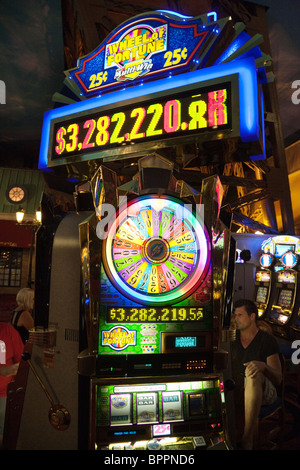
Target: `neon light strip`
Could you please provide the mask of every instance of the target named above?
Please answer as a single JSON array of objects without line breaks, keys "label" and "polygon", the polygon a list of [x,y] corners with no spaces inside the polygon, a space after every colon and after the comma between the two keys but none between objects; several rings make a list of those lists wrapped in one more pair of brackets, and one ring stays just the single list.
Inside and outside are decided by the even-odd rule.
[{"label": "neon light strip", "polygon": [[265,159],[266,151],[265,131],[264,122],[264,100],[263,91],[261,87],[260,91],[260,95],[261,111],[261,120],[262,124],[261,128],[262,134],[262,144],[263,150],[262,154],[258,155],[255,155],[250,157],[252,161],[258,160]]},{"label": "neon light strip", "polygon": [[163,79],[145,84],[141,86],[126,88],[106,95],[93,98],[87,100],[51,110],[45,113],[42,132],[39,161],[39,169],[46,170],[47,168],[50,135],[51,121],[60,118],[76,113],[81,113],[92,110],[100,106],[110,106],[121,101],[129,100],[133,100],[139,97],[170,90],[174,92],[176,88],[197,84],[218,78],[222,78],[230,75],[237,74],[239,81],[239,103],[240,133],[241,139],[245,142],[259,141],[259,119],[257,78],[256,67],[254,58],[250,58],[233,61],[232,62],[174,76],[170,79]]},{"label": "neon light strip", "polygon": [[166,10],[157,10],[159,14],[160,13],[165,13],[170,15],[177,16],[180,18],[185,19],[193,18],[192,16],[188,16],[180,14],[177,12]]}]

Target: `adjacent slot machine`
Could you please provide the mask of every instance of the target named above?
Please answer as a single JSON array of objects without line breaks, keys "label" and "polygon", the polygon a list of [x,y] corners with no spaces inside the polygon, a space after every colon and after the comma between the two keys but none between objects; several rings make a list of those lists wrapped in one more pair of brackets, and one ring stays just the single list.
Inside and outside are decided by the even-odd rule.
[{"label": "adjacent slot machine", "polygon": [[277,276],[274,303],[271,308],[268,320],[271,323],[274,333],[285,338],[289,339],[289,326],[291,321],[295,305],[297,289],[298,289],[298,273],[292,271],[282,270],[277,273]]},{"label": "adjacent slot machine", "polygon": [[264,319],[267,315],[269,304],[271,298],[271,294],[273,282],[273,272],[271,269],[274,257],[268,253],[263,253],[260,258],[260,268],[256,270],[255,277],[255,301],[258,308],[258,315],[260,320]]},{"label": "adjacent slot machine", "polygon": [[[286,339],[290,339],[290,328],[299,307],[299,275],[298,268],[299,256],[298,254],[299,250],[298,246],[299,242],[297,238],[293,237],[296,241],[296,244],[282,243],[276,244],[274,253],[278,261],[276,266],[274,293],[273,301],[267,321],[271,324],[274,333]],[[287,241],[292,241],[287,236]]]}]

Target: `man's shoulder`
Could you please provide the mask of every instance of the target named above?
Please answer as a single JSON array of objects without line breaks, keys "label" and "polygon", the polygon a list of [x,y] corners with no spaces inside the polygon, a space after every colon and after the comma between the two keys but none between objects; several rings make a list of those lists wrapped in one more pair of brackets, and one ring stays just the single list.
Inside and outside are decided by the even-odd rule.
[{"label": "man's shoulder", "polygon": [[258,333],[258,337],[261,339],[266,340],[276,341],[276,339],[271,332],[270,334],[269,332],[262,329],[259,329]]},{"label": "man's shoulder", "polygon": [[259,330],[257,337],[258,341],[266,346],[270,346],[269,345],[273,347],[277,350],[279,351],[278,341],[274,335],[264,330]]}]

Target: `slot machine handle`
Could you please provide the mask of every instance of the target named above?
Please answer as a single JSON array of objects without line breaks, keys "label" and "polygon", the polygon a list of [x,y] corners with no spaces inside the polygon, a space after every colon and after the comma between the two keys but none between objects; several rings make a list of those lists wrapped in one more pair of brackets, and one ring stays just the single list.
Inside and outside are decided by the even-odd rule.
[{"label": "slot machine handle", "polygon": [[26,361],[38,382],[45,394],[51,405],[48,414],[49,422],[55,429],[60,430],[65,430],[69,427],[70,421],[70,414],[64,406],[60,404],[55,404],[53,400],[39,375],[35,369],[31,361],[31,354],[28,352],[23,352],[22,359]]}]

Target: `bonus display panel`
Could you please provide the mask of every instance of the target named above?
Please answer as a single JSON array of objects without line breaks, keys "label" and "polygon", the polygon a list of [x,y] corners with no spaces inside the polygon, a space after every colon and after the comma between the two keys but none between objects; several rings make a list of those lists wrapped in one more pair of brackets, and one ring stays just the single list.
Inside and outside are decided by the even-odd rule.
[{"label": "bonus display panel", "polygon": [[103,267],[101,274],[101,288],[99,326],[99,354],[112,355],[117,353],[130,354],[143,354],[204,349],[208,347],[208,337],[196,333],[200,331],[208,331],[211,327],[211,311],[210,242],[208,233],[199,214],[194,211],[190,204],[185,204],[179,199],[168,196],[151,195],[138,197],[119,210],[109,226],[102,253]]}]

